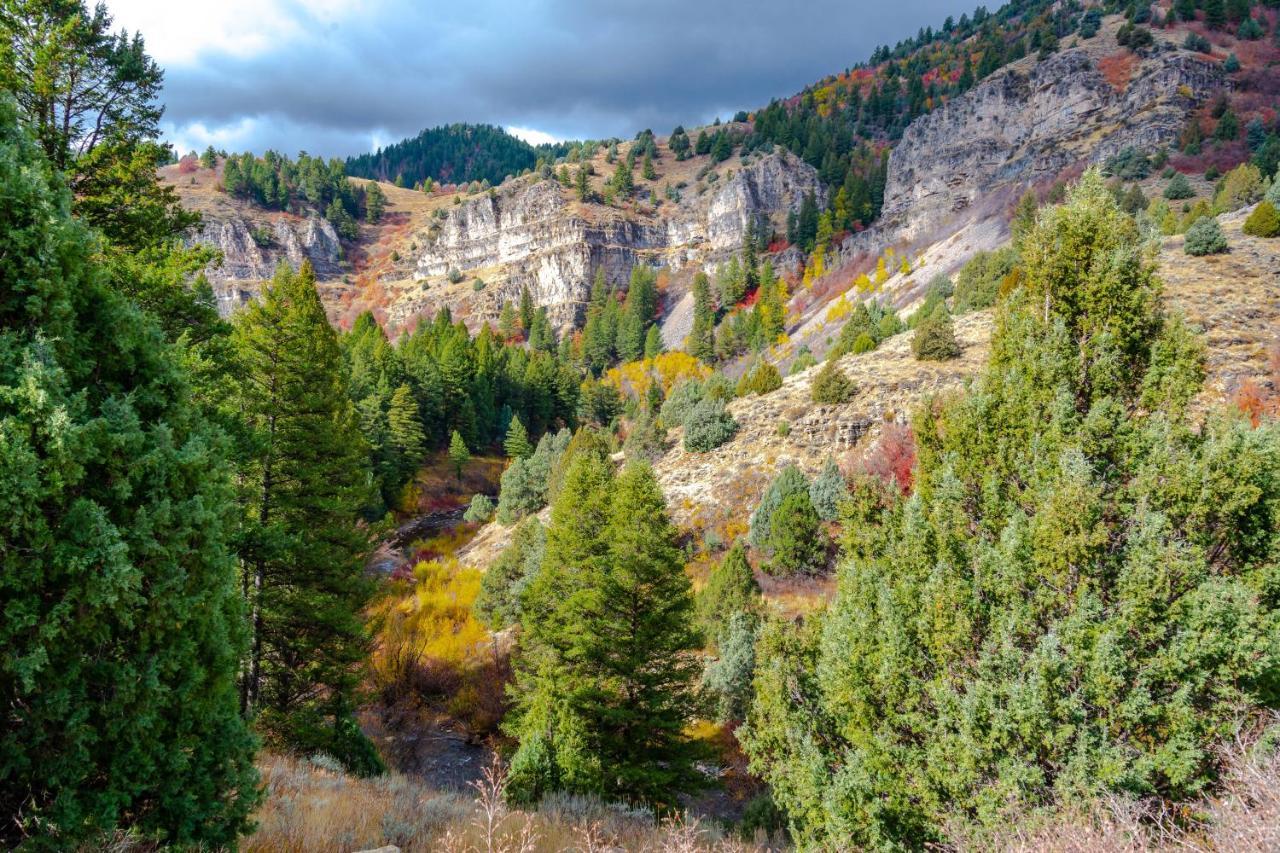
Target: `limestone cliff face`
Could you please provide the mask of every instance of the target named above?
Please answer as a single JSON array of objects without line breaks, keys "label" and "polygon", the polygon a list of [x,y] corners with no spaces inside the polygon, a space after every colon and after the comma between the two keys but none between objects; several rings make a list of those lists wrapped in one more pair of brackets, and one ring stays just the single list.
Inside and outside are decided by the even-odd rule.
[{"label": "limestone cliff face", "polygon": [[526,286],[537,304],[547,306],[553,323],[566,328],[579,316],[597,269],[612,283],[623,284],[635,263],[646,263],[675,269],[712,263],[740,249],[750,218],[764,216],[780,224],[789,210],[798,207],[807,192],[825,202],[825,191],[811,167],[789,154],[780,151],[755,158],[700,195],[686,192],[680,200],[642,211],[582,203],[555,181],[527,179],[506,183],[492,193],[475,197],[449,211],[417,260],[417,277],[428,291],[454,270],[468,277],[480,275],[495,285],[486,293],[486,310],[517,297]]},{"label": "limestone cliff face", "polygon": [[890,156],[881,229],[899,238],[929,237],[974,217],[968,211],[982,197],[990,197],[1005,188],[1014,195],[1035,182],[1050,181],[1064,168],[1080,163],[1100,162],[1131,145],[1149,151],[1175,142],[1191,108],[1226,85],[1218,64],[1167,44],[1158,44],[1152,55],[1141,59],[1122,54],[1120,58],[1134,63],[1127,80],[1113,86],[1099,68],[1099,49],[1069,49],[1038,62],[1031,57],[992,75],[970,91],[911,124]]},{"label": "limestone cliff face", "polygon": [[254,297],[264,280],[270,279],[280,261],[285,260],[296,270],[306,260],[310,261],[321,279],[340,276],[342,267],[342,248],[337,234],[330,223],[319,216],[299,217],[280,214],[270,217],[264,213],[262,217],[236,215],[216,219],[206,214],[201,230],[190,238],[191,242],[206,245],[221,252],[221,261],[215,261],[206,272],[218,299],[219,311],[225,316]]}]

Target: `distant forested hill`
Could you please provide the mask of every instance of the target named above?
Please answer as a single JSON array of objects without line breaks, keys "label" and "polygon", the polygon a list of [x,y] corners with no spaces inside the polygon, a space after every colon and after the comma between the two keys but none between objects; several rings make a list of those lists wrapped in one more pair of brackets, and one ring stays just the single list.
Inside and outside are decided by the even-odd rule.
[{"label": "distant forested hill", "polygon": [[534,167],[540,155],[552,159],[564,153],[560,145],[534,146],[493,125],[458,123],[424,130],[418,136],[395,143],[373,153],[347,159],[347,173],[352,176],[391,181],[400,178],[405,185],[412,186],[428,178],[445,183],[459,183],[487,180],[496,185],[506,177]]}]

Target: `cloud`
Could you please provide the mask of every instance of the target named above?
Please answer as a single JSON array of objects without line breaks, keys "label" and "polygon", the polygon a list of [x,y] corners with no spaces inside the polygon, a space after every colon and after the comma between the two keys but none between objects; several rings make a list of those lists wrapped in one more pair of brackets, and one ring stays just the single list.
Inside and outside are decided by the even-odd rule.
[{"label": "cloud", "polygon": [[212,143],[230,149],[276,149],[338,156],[361,152],[441,123],[478,120],[559,139],[629,136],[647,127],[664,134],[677,123],[692,125],[764,104],[866,58],[878,43],[891,43],[966,10],[955,0],[903,0],[888,7],[865,0],[817,0],[785,7],[765,0],[659,0],[631,4],[578,0],[470,0],[466,3],[425,3],[412,0],[226,0],[198,7],[147,0],[111,0],[118,24],[142,31],[151,53],[166,67],[166,133],[182,150]]}]

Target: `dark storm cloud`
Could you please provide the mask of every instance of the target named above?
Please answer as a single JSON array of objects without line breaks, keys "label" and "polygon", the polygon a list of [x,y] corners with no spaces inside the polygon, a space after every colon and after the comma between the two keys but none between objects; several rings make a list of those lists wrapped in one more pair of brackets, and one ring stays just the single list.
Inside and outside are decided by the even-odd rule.
[{"label": "dark storm cloud", "polygon": [[760,0],[685,2],[594,3],[583,0],[453,0],[446,4],[390,0],[344,18],[340,26],[310,20],[301,11],[301,35],[283,40],[279,47],[247,58],[205,53],[198,62],[169,68],[165,96],[174,137],[188,140],[192,126],[225,133],[242,147],[343,155],[369,149],[372,140],[391,141],[440,123],[471,120],[533,128],[566,138],[629,136],[648,126],[663,134],[677,123],[694,124],[793,93],[807,83],[865,59],[877,44],[894,42],[971,8],[957,0],[904,0],[891,4],[823,0],[795,6]]}]

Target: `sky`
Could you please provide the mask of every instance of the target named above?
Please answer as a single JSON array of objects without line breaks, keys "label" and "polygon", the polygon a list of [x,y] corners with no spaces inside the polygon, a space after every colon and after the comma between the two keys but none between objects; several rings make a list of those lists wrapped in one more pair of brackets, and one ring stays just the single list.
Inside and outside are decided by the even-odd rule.
[{"label": "sky", "polygon": [[630,137],[646,127],[664,135],[677,124],[694,126],[795,93],[809,83],[866,59],[877,44],[892,43],[972,9],[973,0],[766,0],[367,0],[216,0],[200,4],[157,0],[106,0],[118,27],[141,32],[151,55],[165,68],[163,133],[180,153],[212,145],[221,149],[345,156],[373,150],[432,126],[462,121],[495,123],[533,142],[567,139]]}]

